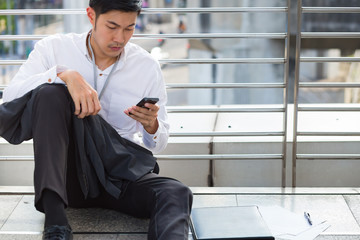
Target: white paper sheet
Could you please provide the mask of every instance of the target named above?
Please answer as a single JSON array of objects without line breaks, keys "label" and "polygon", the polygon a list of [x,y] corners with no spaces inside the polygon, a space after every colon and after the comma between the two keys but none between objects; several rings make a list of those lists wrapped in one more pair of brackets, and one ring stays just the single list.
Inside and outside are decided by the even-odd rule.
[{"label": "white paper sheet", "polygon": [[326,230],[330,225],[325,222],[327,221],[313,221],[311,226],[306,219],[303,214],[297,214],[286,209],[278,206],[259,206],[259,210],[273,235],[279,239],[304,240],[312,240],[322,232]]},{"label": "white paper sheet", "polygon": [[307,230],[295,236],[291,235],[284,235],[276,236],[276,239],[279,240],[312,240],[316,238],[317,236],[331,226],[326,221],[317,225],[313,226]]}]

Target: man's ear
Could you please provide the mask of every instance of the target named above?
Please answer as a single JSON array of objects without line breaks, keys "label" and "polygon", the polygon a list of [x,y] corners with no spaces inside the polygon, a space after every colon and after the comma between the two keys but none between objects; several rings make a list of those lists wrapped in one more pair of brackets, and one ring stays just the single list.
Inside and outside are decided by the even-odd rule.
[{"label": "man's ear", "polygon": [[87,11],[87,16],[89,20],[93,27],[95,27],[96,18],[96,14],[93,8],[89,7],[85,10]]}]

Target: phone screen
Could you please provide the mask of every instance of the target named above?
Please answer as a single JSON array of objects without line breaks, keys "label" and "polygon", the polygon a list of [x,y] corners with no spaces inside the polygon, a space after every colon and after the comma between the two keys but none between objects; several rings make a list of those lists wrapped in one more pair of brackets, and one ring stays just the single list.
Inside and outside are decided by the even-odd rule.
[{"label": "phone screen", "polygon": [[157,98],[152,98],[146,97],[142,99],[137,105],[137,106],[142,107],[146,108],[145,107],[145,105],[144,107],[145,103],[157,104],[156,103],[160,100]]}]

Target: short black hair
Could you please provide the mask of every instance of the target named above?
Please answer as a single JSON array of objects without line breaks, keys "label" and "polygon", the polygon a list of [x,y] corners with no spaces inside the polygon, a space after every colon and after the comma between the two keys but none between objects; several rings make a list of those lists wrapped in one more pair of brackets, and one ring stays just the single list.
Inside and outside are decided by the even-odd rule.
[{"label": "short black hair", "polygon": [[137,12],[139,15],[141,11],[142,1],[143,0],[89,0],[89,6],[95,10],[96,16],[100,16],[98,15],[104,14],[112,10],[117,10],[125,12]]}]

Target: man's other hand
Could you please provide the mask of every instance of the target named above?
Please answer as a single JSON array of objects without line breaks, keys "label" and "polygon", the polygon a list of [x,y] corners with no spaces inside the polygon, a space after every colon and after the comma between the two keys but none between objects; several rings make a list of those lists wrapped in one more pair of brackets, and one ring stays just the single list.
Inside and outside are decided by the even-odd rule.
[{"label": "man's other hand", "polygon": [[58,74],[58,77],[63,80],[66,84],[69,92],[74,102],[75,110],[74,114],[78,116],[78,118],[83,118],[90,115],[96,115],[101,109],[100,103],[97,92],[95,91],[77,71],[71,70],[67,70]]},{"label": "man's other hand", "polygon": [[125,110],[124,113],[135,120],[139,121],[143,126],[146,131],[151,134],[155,134],[158,128],[158,122],[157,118],[158,116],[159,106],[155,104],[147,103],[144,105],[146,108],[135,106],[133,106]]}]

